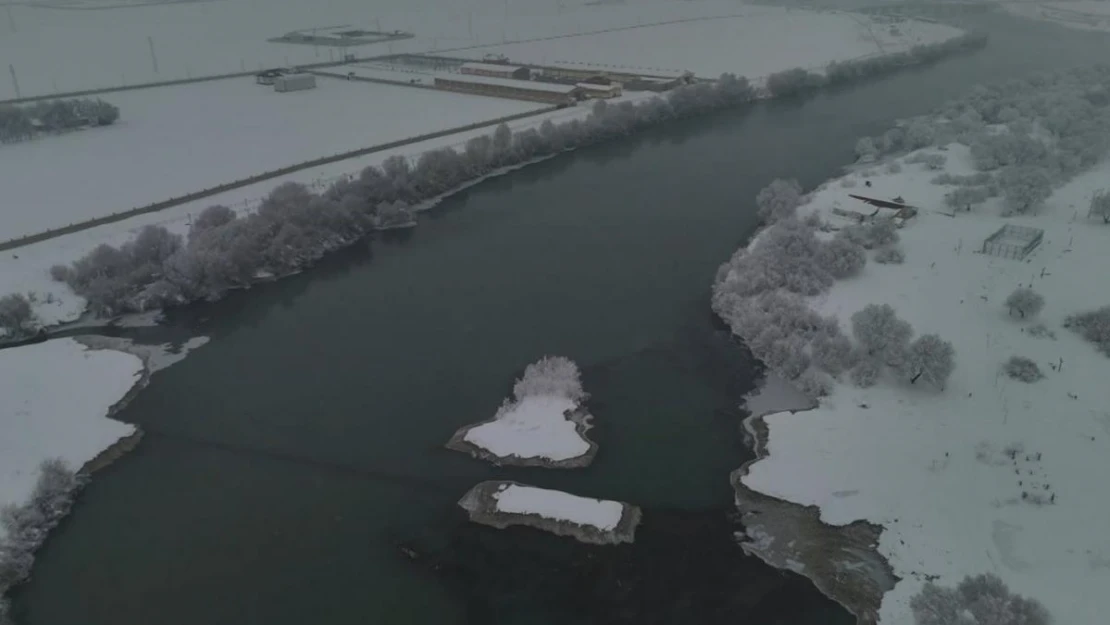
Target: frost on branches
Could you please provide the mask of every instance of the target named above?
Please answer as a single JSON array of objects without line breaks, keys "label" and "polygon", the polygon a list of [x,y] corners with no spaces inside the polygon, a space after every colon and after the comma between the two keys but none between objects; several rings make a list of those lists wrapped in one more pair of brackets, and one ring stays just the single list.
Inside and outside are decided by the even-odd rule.
[{"label": "frost on branches", "polygon": [[1009,314],[1013,315],[1015,311],[1019,313],[1022,318],[1036,316],[1042,309],[1045,302],[1044,297],[1027,287],[1019,287],[1008,296],[1005,303],[1009,310]]},{"label": "frost on branches", "polygon": [[910,604],[916,625],[1051,625],[1052,619],[1045,607],[1035,600],[1012,593],[997,575],[989,573],[966,577],[954,588],[941,587],[929,581],[920,593],[912,598]]},{"label": "frost on branches", "polygon": [[758,193],[756,201],[759,216],[767,223],[779,221],[793,217],[802,200],[802,189],[796,180],[776,179]]},{"label": "frost on branches", "polygon": [[1097,310],[1069,316],[1064,323],[1065,327],[1077,332],[1087,340],[1095,344],[1098,349],[1110,357],[1110,306],[1105,306]]},{"label": "frost on branches", "polygon": [[513,393],[518,401],[530,396],[556,396],[579,402],[585,398],[578,367],[572,360],[561,356],[545,356],[538,361],[527,366],[521,378],[514,383]]}]

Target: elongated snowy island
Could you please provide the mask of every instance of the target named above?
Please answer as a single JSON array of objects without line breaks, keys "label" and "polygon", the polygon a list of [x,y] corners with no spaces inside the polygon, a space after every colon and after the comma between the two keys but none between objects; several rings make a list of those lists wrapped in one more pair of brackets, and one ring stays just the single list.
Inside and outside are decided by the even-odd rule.
[{"label": "elongated snowy island", "polygon": [[584,467],[591,463],[598,449],[597,444],[586,437],[592,417],[582,407],[587,395],[582,389],[579,370],[573,361],[563,357],[547,356],[528,366],[514,386],[513,397],[506,399],[492,419],[459,429],[446,445],[450,449],[466,452],[478,458],[499,464],[556,468],[571,468]]},{"label": "elongated snowy island", "polygon": [[486,481],[475,486],[460,499],[459,505],[468,512],[472,521],[501,529],[514,525],[524,525],[563,536],[570,536],[582,542],[596,544],[616,544],[634,541],[635,530],[641,519],[641,509],[628,503],[577,496],[565,492],[529,486],[510,481]]}]

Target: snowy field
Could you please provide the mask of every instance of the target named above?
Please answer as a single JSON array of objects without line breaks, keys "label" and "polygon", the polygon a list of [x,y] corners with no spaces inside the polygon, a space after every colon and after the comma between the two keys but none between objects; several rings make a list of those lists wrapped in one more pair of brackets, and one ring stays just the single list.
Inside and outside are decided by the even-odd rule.
[{"label": "snowy field", "polygon": [[899,23],[896,30],[869,17],[857,14],[793,10],[762,6],[736,7],[741,16],[675,23],[550,40],[482,47],[459,52],[463,56],[479,59],[485,54],[503,54],[512,62],[576,67],[583,66],[663,75],[688,70],[702,77],[713,77],[729,72],[753,78],[792,68],[821,69],[830,62],[904,50],[915,45],[940,42],[960,34],[957,29],[937,23],[906,21]]},{"label": "snowy field", "polygon": [[257,85],[251,77],[211,82],[109,94],[103,98],[121,108],[121,120],[110,126],[0,146],[0,160],[6,207],[0,214],[0,232],[8,239],[153,203],[299,162],[426,133],[539,109],[545,105],[501,99],[318,77],[317,89],[276,94],[271,87]]},{"label": "snowy field", "polygon": [[27,346],[0,350],[0,394],[4,399],[0,414],[0,506],[24,503],[34,488],[40,463],[49,458],[63,458],[72,469],[78,469],[120,439],[134,433],[134,426],[106,418],[109,409],[124,397],[138,381],[143,370],[143,363],[138,357],[118,351],[87,349],[73,339],[59,339]]},{"label": "snowy field", "polygon": [[578,408],[576,402],[568,398],[556,396],[532,396],[523,399],[491,421],[469,429],[463,438],[468,442],[485,449],[498,456],[516,456],[524,458],[542,458],[555,461],[568,460],[582,455],[590,451],[590,444],[578,432],[575,423],[565,415]]},{"label": "snowy field", "polygon": [[620,522],[623,514],[624,506],[621,502],[582,497],[559,491],[512,484],[502,486],[494,495],[497,510],[504,513],[536,515],[548,519],[563,521],[594,528],[600,531],[610,531],[615,529]]},{"label": "snowy field", "polygon": [[1000,4],[1013,14],[1039,20],[1046,21],[1073,28],[1087,30],[1110,31],[1110,9],[1105,2],[1091,1],[1080,1],[1076,2],[1001,2]]},{"label": "snowy field", "polygon": [[[902,580],[882,603],[882,623],[912,623],[907,602],[931,575],[943,586],[953,586],[966,575],[993,571],[1016,592],[1041,600],[1061,625],[1103,623],[1110,607],[1110,538],[1105,527],[1110,508],[1110,386],[1110,360],[1077,334],[1061,327],[1064,317],[1110,304],[1110,275],[1106,271],[1110,226],[1085,216],[1092,193],[1108,185],[1109,163],[1078,177],[1054,193],[1037,214],[1000,219],[997,198],[969,213],[944,214],[943,194],[952,188],[929,183],[937,173],[903,160],[903,172],[872,174],[872,188],[864,190],[860,173],[850,176],[859,184],[852,190],[835,181],[822,187],[800,213],[818,210],[834,225],[846,224],[831,208],[871,209],[847,197],[850,192],[881,198],[900,196],[923,211],[900,232],[906,259],[904,266],[868,263],[859,276],[836,282],[831,291],[810,301],[822,315],[835,315],[843,327],[850,327],[850,315],[869,303],[888,303],[921,334],[935,332],[956,346],[956,368],[943,392],[886,378],[867,390],[839,383],[814,411],[769,415],[769,456],[752,465],[744,483],[755,490],[801,504],[820,506],[822,520],[835,526],[863,519],[886,527],[878,549]],[[1006,223],[1043,228],[1045,240],[1024,262],[976,253],[984,239]],[[1032,320],[1010,315],[1003,302],[1018,285],[1030,286],[1047,299],[1045,310]],[[1029,385],[1001,373],[1003,362],[1016,355],[1035,360],[1046,378]],[[974,173],[966,147],[953,144],[946,152],[948,173]],[[1042,322],[1055,336],[1033,336],[1028,328]]]},{"label": "snowy field", "polygon": [[[410,31],[416,38],[355,47],[348,50],[362,58],[393,53],[455,50],[695,18],[745,16],[750,26],[735,20],[671,29],[650,28],[631,40],[619,33],[603,39],[569,38],[549,41],[529,52],[544,58],[573,60],[580,47],[591,51],[585,62],[688,67],[697,71],[760,73],[797,66],[819,66],[835,58],[847,58],[880,51],[868,30],[883,44],[885,30],[865,28],[866,18],[745,5],[719,0],[692,2],[641,0],[601,4],[578,0],[462,0],[445,9],[439,0],[386,0],[370,9],[358,0],[315,3],[293,0],[224,0],[217,2],[179,3],[95,11],[62,10],[18,5],[11,6],[12,20],[0,19],[0,57],[14,66],[23,96],[244,71],[283,65],[339,61],[339,53],[334,47],[273,43],[265,40],[295,30],[347,24],[357,28]],[[934,25],[904,27],[905,44],[940,36]],[[0,99],[16,97],[15,87],[6,75],[0,82]],[[680,38],[693,48],[672,45]],[[714,37],[733,40],[705,41]]]}]

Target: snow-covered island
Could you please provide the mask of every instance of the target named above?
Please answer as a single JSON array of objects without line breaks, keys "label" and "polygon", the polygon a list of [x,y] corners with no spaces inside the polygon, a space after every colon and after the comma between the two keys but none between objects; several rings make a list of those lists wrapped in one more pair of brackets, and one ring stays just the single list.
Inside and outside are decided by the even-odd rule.
[{"label": "snow-covered island", "polygon": [[73,493],[81,484],[85,474],[113,458],[119,448],[136,442],[137,432],[134,426],[107,418],[144,384],[147,374],[142,358],[118,351],[88,348],[74,339],[59,339],[0,351],[0,397],[4,397],[0,413],[0,531],[0,623],[6,615],[5,592],[28,577],[35,551],[45,539],[47,533],[68,510]]},{"label": "snow-covered island", "polygon": [[492,419],[459,429],[446,445],[450,449],[466,452],[478,458],[499,464],[556,468],[575,468],[590,465],[599,447],[586,436],[592,417],[582,406],[588,395],[583,391],[578,366],[566,357],[548,356],[527,366],[522,376],[514,385],[512,399],[507,397]]},{"label": "snow-covered island", "polygon": [[1098,67],[983,87],[927,116],[904,121],[880,137],[860,139],[855,171],[803,197],[796,184],[780,180],[761,193],[756,204],[771,225],[721,268],[714,291],[714,309],[768,367],[820,402],[813,410],[750,416],[746,422],[759,456],[732,476],[747,530],[745,549],[777,566],[801,572],[865,623],[940,625],[963,623],[1024,625],[1101,623],[1110,609],[1110,542],[1104,524],[1110,509],[1110,411],[1110,274],[1105,270],[1110,247],[1110,161],[1110,68]]},{"label": "snow-covered island", "polygon": [[616,544],[624,542],[633,542],[636,528],[642,518],[639,507],[622,502],[581,497],[560,491],[533,487],[510,481],[486,481],[475,486],[461,498],[458,505],[467,511],[472,521],[502,529],[512,525],[524,525],[564,536],[570,536],[582,542],[596,544]]}]

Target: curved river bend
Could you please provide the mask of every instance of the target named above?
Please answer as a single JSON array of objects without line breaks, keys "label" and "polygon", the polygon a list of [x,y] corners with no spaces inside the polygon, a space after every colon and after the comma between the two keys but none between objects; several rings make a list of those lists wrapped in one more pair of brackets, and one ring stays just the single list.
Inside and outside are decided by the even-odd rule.
[{"label": "curved river bend", "polygon": [[[15,595],[16,617],[26,625],[366,624],[699,622],[848,623],[850,618],[803,582],[728,552],[729,473],[749,456],[738,435],[737,397],[751,388],[755,366],[711,321],[708,290],[715,270],[756,228],[752,198],[773,177],[795,177],[811,188],[851,161],[855,138],[882,131],[896,118],[919,114],[977,84],[1106,58],[1107,37],[988,14],[973,19],[993,40],[980,52],[799,102],[778,102],[667,125],[631,138],[568,154],[486,182],[446,201],[411,233],[391,235],[337,255],[309,273],[174,314],[170,331],[209,334],[212,342],[161,374],[118,416],[148,433],[136,450],[99,475],[41,553],[33,580]],[[441,447],[457,427],[491,416],[521,367],[546,353],[567,355],[582,365],[601,450],[593,467],[580,471],[498,470]],[[499,534],[466,527],[452,505],[472,484],[485,479],[515,479],[645,506],[645,527],[635,547],[605,552],[560,547],[524,530]],[[660,596],[678,615],[635,618],[599,588],[632,588],[627,605]],[[741,597],[709,614],[689,588],[696,582],[703,592]],[[397,547],[403,542],[434,554],[434,567],[408,560]]]}]

